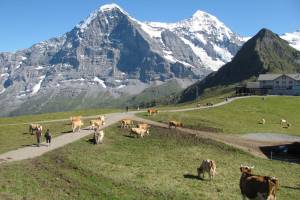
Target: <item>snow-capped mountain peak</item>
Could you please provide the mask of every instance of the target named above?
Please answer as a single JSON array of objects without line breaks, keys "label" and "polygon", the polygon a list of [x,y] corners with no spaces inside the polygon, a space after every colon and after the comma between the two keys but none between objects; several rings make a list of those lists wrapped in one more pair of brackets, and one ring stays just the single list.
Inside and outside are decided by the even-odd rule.
[{"label": "snow-capped mountain peak", "polygon": [[106,11],[110,11],[114,9],[117,9],[125,13],[125,11],[118,5],[114,3],[110,4],[108,4],[101,6],[98,10],[105,12]]},{"label": "snow-capped mountain peak", "polygon": [[99,14],[100,13],[104,13],[111,12],[115,10],[119,11],[128,16],[129,17],[130,17],[128,13],[119,6],[117,4],[111,3],[113,4],[107,4],[100,7],[91,13],[86,19],[82,21],[78,24],[77,23],[76,27],[82,30],[85,30],[89,25]]},{"label": "snow-capped mountain peak", "polygon": [[221,33],[220,37],[223,37],[219,39],[223,39],[224,36],[226,36],[229,40],[232,33],[232,32],[229,28],[225,26],[223,22],[222,22],[216,17],[210,14],[200,10],[199,10],[194,13],[194,15],[190,19],[185,22],[188,24],[186,25],[190,27],[190,31],[195,32],[201,31],[204,32],[204,31],[209,33],[214,32],[216,33],[217,32]]},{"label": "snow-capped mountain peak", "polygon": [[211,69],[216,70],[223,65],[231,60],[231,59],[235,54],[238,50],[240,46],[244,43],[243,38],[239,36],[234,33],[222,22],[216,17],[210,14],[200,10],[198,10],[193,14],[191,18],[187,19],[174,23],[149,22],[145,23],[149,26],[144,26],[142,27],[148,34],[157,38],[165,29],[172,32],[182,39],[182,41],[191,48],[201,61],[204,66]]}]

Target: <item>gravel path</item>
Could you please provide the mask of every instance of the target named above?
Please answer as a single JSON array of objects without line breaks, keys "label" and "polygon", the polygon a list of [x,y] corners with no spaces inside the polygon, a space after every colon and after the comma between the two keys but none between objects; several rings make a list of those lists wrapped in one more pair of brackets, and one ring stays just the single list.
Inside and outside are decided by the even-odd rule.
[{"label": "gravel path", "polygon": [[[277,134],[272,134],[272,138],[274,135],[274,141],[270,139],[270,134],[268,137],[261,134],[257,135],[249,134],[245,137],[240,137],[236,135],[232,135],[200,131],[184,128],[177,128],[184,133],[192,134],[198,137],[207,138],[215,140],[223,143],[228,144],[241,149],[249,152],[257,156],[265,157],[260,150],[258,146],[264,146],[277,144],[282,141],[286,142],[288,138],[289,139],[294,138],[293,136],[280,136],[279,138]],[[45,143],[42,143],[41,147],[36,147],[35,145],[26,147],[0,154],[0,164],[3,163],[21,160],[28,159],[40,156],[45,153],[64,146],[75,141],[76,141],[93,133],[91,132],[93,131],[85,129],[75,133],[69,133],[53,138],[51,146],[48,147]],[[146,122],[153,125],[162,127],[167,128],[167,124],[160,123],[145,119],[135,116],[135,114],[145,111],[136,111],[125,113],[117,113],[105,114],[106,118],[106,124],[101,128],[103,129],[125,118],[129,118],[137,121],[141,121]],[[194,108],[190,108],[171,110],[168,111],[166,110],[160,112],[179,112],[195,110],[209,108],[207,107],[196,107]],[[209,107],[215,107],[224,105],[229,103],[237,99],[248,98],[250,97],[236,97],[220,103],[214,105]],[[67,121],[70,119],[59,119],[57,120],[40,121],[39,123],[50,123],[62,121]],[[90,116],[88,117],[84,117],[84,119],[89,119],[97,117],[95,116]],[[268,138],[268,140],[264,140],[261,138]],[[18,123],[21,124],[30,124],[28,123]],[[15,124],[5,124],[8,125],[17,125]],[[3,123],[1,126],[5,126]]]}]

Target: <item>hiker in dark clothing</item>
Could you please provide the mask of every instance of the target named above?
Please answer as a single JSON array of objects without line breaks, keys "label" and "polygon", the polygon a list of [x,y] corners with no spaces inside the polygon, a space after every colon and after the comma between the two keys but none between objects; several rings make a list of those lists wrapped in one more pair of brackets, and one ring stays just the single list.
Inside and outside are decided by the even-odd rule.
[{"label": "hiker in dark clothing", "polygon": [[39,148],[42,138],[42,132],[41,128],[38,128],[36,132],[37,141],[37,145]]},{"label": "hiker in dark clothing", "polygon": [[128,112],[129,108],[130,107],[126,106],[126,112]]},{"label": "hiker in dark clothing", "polygon": [[51,144],[52,135],[51,134],[49,129],[48,128],[45,134],[46,142],[46,143],[50,143],[49,144],[48,146],[52,145]]}]

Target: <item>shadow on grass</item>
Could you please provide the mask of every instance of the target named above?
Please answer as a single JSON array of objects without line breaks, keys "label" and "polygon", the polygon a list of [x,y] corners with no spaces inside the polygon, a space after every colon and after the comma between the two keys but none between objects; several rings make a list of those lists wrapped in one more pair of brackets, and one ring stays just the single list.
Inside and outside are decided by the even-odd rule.
[{"label": "shadow on grass", "polygon": [[92,138],[88,139],[86,141],[91,144],[95,144],[95,140]]},{"label": "shadow on grass", "polygon": [[40,146],[39,146],[35,143],[36,144],[24,144],[20,146],[25,147],[39,147],[44,146],[48,146],[48,144],[40,144]]},{"label": "shadow on grass", "polygon": [[123,135],[124,137],[131,138],[135,138],[135,136],[131,135]]},{"label": "shadow on grass", "polygon": [[297,185],[296,187],[286,186],[280,186],[283,188],[295,190],[300,190],[300,184],[297,188]]},{"label": "shadow on grass", "polygon": [[66,131],[60,132],[64,134],[68,133],[72,133],[73,131],[71,129],[70,131]]},{"label": "shadow on grass", "polygon": [[198,176],[191,174],[184,174],[183,177],[189,179],[191,179],[204,180],[198,177]]}]

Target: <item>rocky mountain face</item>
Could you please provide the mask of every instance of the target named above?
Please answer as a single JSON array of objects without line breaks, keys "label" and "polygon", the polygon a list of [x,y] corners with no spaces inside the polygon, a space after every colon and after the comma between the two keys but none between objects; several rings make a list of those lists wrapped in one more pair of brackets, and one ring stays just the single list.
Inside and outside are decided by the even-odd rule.
[{"label": "rocky mountain face", "polygon": [[224,87],[254,78],[260,74],[269,73],[293,73],[300,72],[300,52],[290,46],[288,42],[282,39],[276,34],[271,31],[266,29],[262,29],[252,38],[246,42],[231,61],[223,66],[216,72],[212,73],[202,80],[192,85],[184,90],[180,99],[181,102],[193,100],[203,93],[205,89],[211,88]]}]

